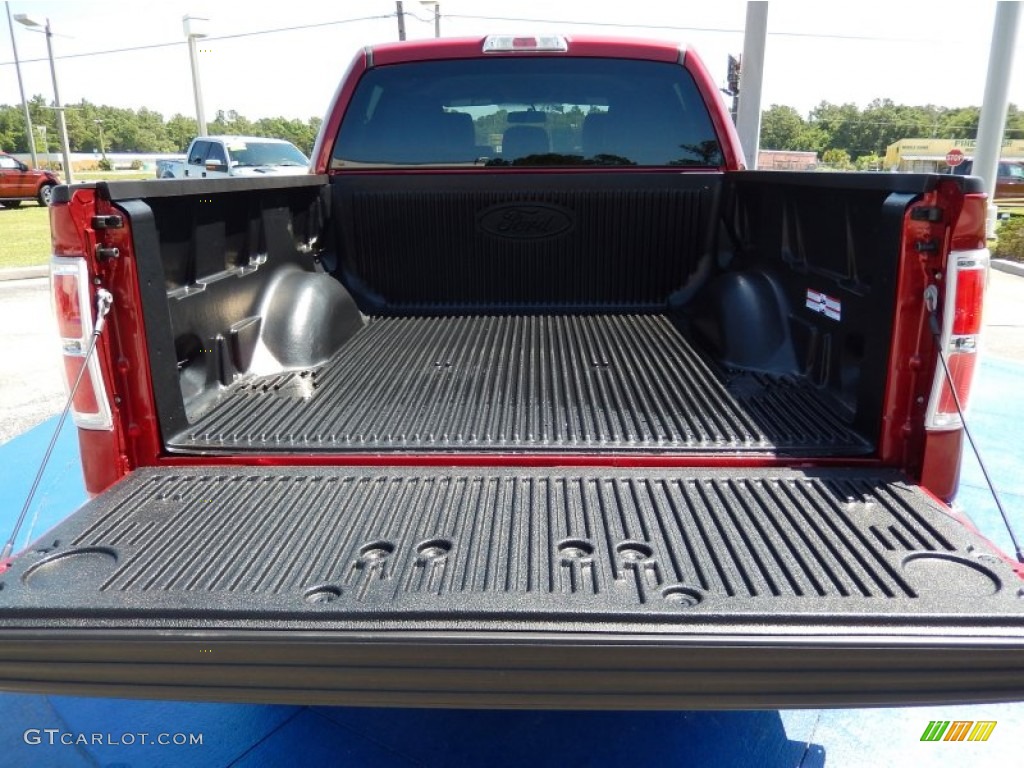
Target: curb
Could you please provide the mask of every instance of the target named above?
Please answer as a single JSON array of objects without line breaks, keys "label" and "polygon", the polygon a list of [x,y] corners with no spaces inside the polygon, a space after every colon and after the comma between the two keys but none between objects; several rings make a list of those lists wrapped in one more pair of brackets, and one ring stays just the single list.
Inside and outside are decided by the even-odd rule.
[{"label": "curb", "polygon": [[44,265],[42,266],[35,266],[5,269],[0,269],[0,281],[22,280],[25,279],[49,277],[49,267]]},{"label": "curb", "polygon": [[993,259],[991,262],[991,267],[996,270],[1017,276],[1024,277],[1024,263],[1011,261],[1003,259]]}]

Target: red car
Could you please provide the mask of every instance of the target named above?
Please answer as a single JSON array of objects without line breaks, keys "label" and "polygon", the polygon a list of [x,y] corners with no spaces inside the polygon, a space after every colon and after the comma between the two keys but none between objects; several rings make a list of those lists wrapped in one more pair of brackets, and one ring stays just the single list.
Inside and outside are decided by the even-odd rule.
[{"label": "red car", "polygon": [[0,154],[0,207],[16,208],[24,201],[37,201],[40,206],[49,206],[54,187],[62,182],[55,174],[48,171],[29,168],[26,164],[7,154]]}]

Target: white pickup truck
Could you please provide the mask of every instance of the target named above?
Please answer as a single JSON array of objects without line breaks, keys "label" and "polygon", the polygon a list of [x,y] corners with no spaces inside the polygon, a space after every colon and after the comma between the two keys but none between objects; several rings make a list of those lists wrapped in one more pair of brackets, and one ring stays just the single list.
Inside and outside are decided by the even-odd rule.
[{"label": "white pickup truck", "polygon": [[309,160],[295,145],[283,140],[270,138],[239,136],[199,136],[191,142],[184,161],[161,161],[157,167],[157,177],[161,179],[245,177],[271,175],[296,175],[309,173]]}]

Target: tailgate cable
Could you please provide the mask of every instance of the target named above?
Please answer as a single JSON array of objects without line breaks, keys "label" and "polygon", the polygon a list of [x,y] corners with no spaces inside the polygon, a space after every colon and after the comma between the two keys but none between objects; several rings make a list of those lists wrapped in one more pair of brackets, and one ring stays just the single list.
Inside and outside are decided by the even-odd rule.
[{"label": "tailgate cable", "polygon": [[956,389],[941,340],[941,332],[937,309],[938,305],[938,291],[935,285],[929,285],[925,290],[924,298],[926,308],[929,314],[929,327],[935,342],[940,362],[944,371],[947,382],[965,434],[978,463],[989,490],[994,500],[1013,545],[1017,561],[1024,564],[1024,553],[1000,498],[992,481],[966,420],[960,399]]},{"label": "tailgate cable", "polygon": [[57,440],[94,351],[96,343],[105,326],[107,316],[113,303],[113,295],[108,291],[100,287],[97,291],[97,319],[81,368],[69,394],[65,405],[24,504],[11,534],[0,553],[0,572],[6,569],[8,560],[13,552],[16,538],[24,522],[34,496],[37,491],[46,467],[50,459]]}]

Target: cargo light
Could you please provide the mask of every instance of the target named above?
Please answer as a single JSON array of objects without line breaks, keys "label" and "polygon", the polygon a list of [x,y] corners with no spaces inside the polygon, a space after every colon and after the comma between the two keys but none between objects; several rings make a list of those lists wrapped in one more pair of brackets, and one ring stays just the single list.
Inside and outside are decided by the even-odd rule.
[{"label": "cargo light", "polygon": [[53,256],[50,263],[52,300],[63,354],[65,374],[65,393],[69,395],[84,366],[85,370],[72,402],[71,413],[75,424],[81,428],[96,430],[112,430],[113,422],[98,356],[94,353],[86,363],[86,356],[94,329],[87,265],[83,258]]},{"label": "cargo light", "polygon": [[492,35],[485,38],[483,46],[483,53],[534,52],[567,52],[568,44],[564,37],[553,35],[531,36],[499,35]]},{"label": "cargo light", "polygon": [[962,422],[954,395],[954,389],[962,407],[966,408],[976,367],[979,337],[981,332],[983,300],[990,258],[987,248],[967,251],[955,251],[950,254],[946,276],[946,289],[939,340],[940,349],[944,352],[953,388],[940,361],[937,366],[926,418],[926,427],[931,430],[960,429]]}]

